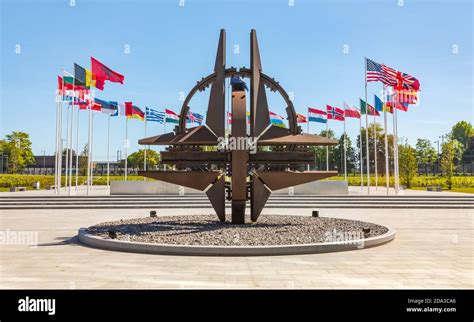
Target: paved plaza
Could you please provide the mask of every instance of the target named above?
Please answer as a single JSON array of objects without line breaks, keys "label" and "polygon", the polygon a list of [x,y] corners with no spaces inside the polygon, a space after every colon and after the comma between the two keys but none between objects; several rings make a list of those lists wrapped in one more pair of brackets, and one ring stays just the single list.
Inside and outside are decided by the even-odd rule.
[{"label": "paved plaza", "polygon": [[[189,257],[153,255],[115,252],[86,247],[77,243],[77,230],[100,222],[147,216],[150,209],[14,209],[1,211],[0,231],[38,231],[38,247],[4,244],[0,246],[1,265],[0,288],[82,289],[87,288],[103,288],[107,289],[128,288],[317,288],[328,289],[356,288],[366,289],[389,288],[405,289],[416,288],[474,288],[473,222],[474,209],[320,209],[320,215],[368,221],[392,227],[397,231],[395,240],[379,247],[345,252],[320,254],[265,257]],[[265,209],[263,214],[311,215],[311,208]],[[159,209],[158,215],[214,213],[210,209]],[[442,197],[450,193],[437,193]]]}]

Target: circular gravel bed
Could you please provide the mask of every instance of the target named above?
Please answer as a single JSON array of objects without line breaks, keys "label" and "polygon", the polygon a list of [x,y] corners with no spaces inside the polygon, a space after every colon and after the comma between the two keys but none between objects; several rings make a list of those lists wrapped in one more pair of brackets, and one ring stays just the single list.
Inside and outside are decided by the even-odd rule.
[{"label": "circular gravel bed", "polygon": [[249,223],[238,225],[227,222],[223,223],[217,220],[215,215],[184,215],[180,216],[164,216],[140,218],[101,223],[90,227],[85,230],[87,234],[101,238],[129,242],[174,245],[205,246],[261,246],[294,245],[343,242],[365,239],[376,237],[388,233],[388,228],[376,224],[353,220],[324,217],[271,215],[262,215],[256,223]]}]

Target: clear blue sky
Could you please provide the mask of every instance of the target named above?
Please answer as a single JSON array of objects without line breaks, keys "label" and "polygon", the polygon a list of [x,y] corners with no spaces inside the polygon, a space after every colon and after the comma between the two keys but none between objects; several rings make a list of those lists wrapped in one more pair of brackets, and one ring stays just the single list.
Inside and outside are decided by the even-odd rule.
[{"label": "clear blue sky", "polygon": [[[356,105],[364,93],[364,56],[417,77],[422,85],[421,104],[411,108],[408,113],[399,112],[399,134],[414,144],[419,137],[435,140],[450,129],[459,120],[473,120],[473,5],[471,0],[447,1],[405,0],[401,7],[398,0],[326,1],[295,0],[294,6],[288,6],[288,0],[262,1],[209,1],[187,0],[182,8],[178,0],[162,1],[118,1],[78,0],[71,7],[68,0],[47,1],[1,0],[1,120],[0,136],[16,131],[26,131],[32,136],[34,154],[53,153],[55,142],[55,101],[56,77],[63,67],[72,72],[74,62],[89,68],[91,55],[125,76],[124,85],[107,82],[104,92],[97,91],[97,97],[107,100],[130,101],[139,107],[170,108],[178,112],[180,107],[179,92],[187,93],[198,80],[212,72],[219,30],[224,27],[227,32],[227,66],[249,67],[249,31],[254,27],[257,31],[264,73],[276,78],[288,92],[294,92],[294,103],[298,112],[305,113],[308,106],[324,108],[325,104],[342,105],[343,100]],[[98,114],[95,118],[94,160],[106,160],[106,116]],[[111,144],[112,157],[124,144],[125,118],[112,119]],[[142,121],[129,120],[129,135],[132,152],[138,148],[136,141],[144,136]],[[208,91],[197,96],[191,103],[191,110],[206,114]],[[269,99],[271,110],[284,115],[283,100],[271,92]],[[86,113],[81,114],[80,149],[86,142]],[[355,118],[347,123],[348,134],[354,139],[359,125]],[[373,102],[373,93],[381,90],[381,83],[369,83],[369,101]],[[162,133],[162,125],[149,123],[148,135]],[[333,121],[329,126],[341,135],[342,123]],[[311,132],[320,131],[323,125],[312,123]],[[240,45],[240,54],[233,54],[234,44]],[[130,54],[124,53],[124,45],[130,45]],[[16,44],[21,45],[21,53],[15,53]],[[348,45],[349,53],[343,53],[343,45]],[[457,46],[459,53],[453,53],[453,46]]]}]

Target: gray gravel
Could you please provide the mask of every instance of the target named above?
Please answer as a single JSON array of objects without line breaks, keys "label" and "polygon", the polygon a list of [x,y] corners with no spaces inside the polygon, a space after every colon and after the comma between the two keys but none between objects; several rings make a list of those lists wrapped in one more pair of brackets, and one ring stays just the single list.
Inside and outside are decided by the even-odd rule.
[{"label": "gray gravel", "polygon": [[[149,243],[181,245],[246,246],[283,245],[342,241],[346,241],[377,236],[389,231],[386,227],[366,222],[336,218],[322,217],[274,215],[261,215],[256,223],[248,223],[241,225],[235,225],[228,222],[222,223],[216,220],[215,215],[183,215],[181,216],[164,216],[140,218],[101,223],[87,228],[88,233],[102,237],[109,238],[109,231],[115,232],[118,240]],[[370,228],[370,232],[363,233],[363,228]]]}]

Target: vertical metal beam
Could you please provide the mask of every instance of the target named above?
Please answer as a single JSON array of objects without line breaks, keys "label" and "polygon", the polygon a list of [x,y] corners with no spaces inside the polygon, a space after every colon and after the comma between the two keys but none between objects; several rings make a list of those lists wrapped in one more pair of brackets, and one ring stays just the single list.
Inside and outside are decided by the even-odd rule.
[{"label": "vertical metal beam", "polygon": [[206,119],[207,126],[219,137],[224,137],[225,133],[225,122],[224,124],[225,116],[225,70],[226,52],[225,48],[226,38],[226,34],[223,28],[220,33],[219,41],[216,58],[214,70],[216,74],[215,82],[211,86],[209,101]]},{"label": "vertical metal beam", "polygon": [[[232,223],[239,224],[245,223],[245,211],[247,196],[247,190],[246,186],[247,180],[247,173],[248,153],[244,147],[240,146],[236,146],[231,153],[232,179],[231,183],[232,189]],[[232,92],[232,127],[231,136],[237,140],[240,138],[246,138],[246,97],[245,90],[240,88]]]},{"label": "vertical metal beam", "polygon": [[268,126],[270,124],[269,113],[264,83],[260,80],[262,68],[261,63],[259,49],[255,30],[251,30],[250,39],[250,56],[251,76],[250,85],[251,83],[250,94],[250,136],[255,138],[259,136]]}]

